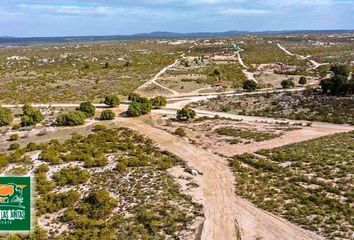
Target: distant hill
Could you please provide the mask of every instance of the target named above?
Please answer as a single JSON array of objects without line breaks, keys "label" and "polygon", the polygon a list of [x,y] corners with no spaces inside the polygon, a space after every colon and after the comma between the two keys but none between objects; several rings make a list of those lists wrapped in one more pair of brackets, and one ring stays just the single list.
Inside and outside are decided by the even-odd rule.
[{"label": "distant hill", "polygon": [[353,33],[354,30],[297,30],[295,31],[262,31],[258,32],[242,31],[211,32],[182,33],[166,32],[162,32],[142,33],[130,35],[123,35],[101,36],[78,36],[56,37],[42,37],[22,38],[10,37],[6,36],[2,37],[0,35],[0,46],[23,46],[37,44],[69,43],[76,42],[85,42],[104,41],[144,39],[171,39],[194,38],[207,38],[230,37],[246,35],[277,35],[300,34],[324,34],[347,33]]}]

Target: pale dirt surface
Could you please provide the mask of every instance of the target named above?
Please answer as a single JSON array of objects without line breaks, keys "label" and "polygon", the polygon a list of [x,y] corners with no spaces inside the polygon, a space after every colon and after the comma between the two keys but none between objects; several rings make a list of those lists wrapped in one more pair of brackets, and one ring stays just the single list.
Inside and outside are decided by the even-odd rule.
[{"label": "pale dirt surface", "polygon": [[[193,188],[190,192],[194,199],[203,204],[206,218],[203,229],[201,239],[310,239],[323,239],[323,238],[283,219],[256,207],[248,201],[236,196],[235,192],[234,177],[226,159],[201,148],[190,144],[184,140],[165,131],[158,129],[151,124],[152,120],[145,117],[138,119],[130,119],[120,118],[116,120],[118,125],[127,127],[142,133],[155,141],[160,148],[168,151],[182,158],[189,166],[194,168],[203,173],[194,177],[194,181],[201,187],[195,189]],[[302,134],[308,139],[322,135],[331,134],[338,131],[331,128],[328,131],[324,129],[312,132],[303,132],[293,131],[294,142],[297,141],[295,137],[302,141]],[[288,143],[282,140],[275,143],[257,146],[250,150],[255,151],[265,147],[280,146]],[[244,148],[233,151],[232,155],[244,153]],[[317,133],[312,137],[313,133]]]}]

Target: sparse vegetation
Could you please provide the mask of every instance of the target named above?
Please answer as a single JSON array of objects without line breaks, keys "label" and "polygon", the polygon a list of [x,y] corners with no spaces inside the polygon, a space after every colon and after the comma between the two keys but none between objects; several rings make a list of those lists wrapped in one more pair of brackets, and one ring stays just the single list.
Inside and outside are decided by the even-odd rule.
[{"label": "sparse vegetation", "polygon": [[225,107],[230,112],[245,115],[295,119],[296,120],[320,121],[341,124],[345,123],[350,124],[354,124],[354,98],[350,96],[345,97],[325,95],[316,91],[308,90],[309,91],[290,93],[268,93],[251,96],[231,97],[221,97],[217,99],[212,99],[201,104],[191,104],[191,107],[195,107],[217,111],[222,111]]},{"label": "sparse vegetation", "polygon": [[232,139],[228,139],[230,143],[237,143],[241,142],[241,139],[252,140],[259,142],[268,140],[276,138],[277,138],[281,135],[278,134],[266,132],[257,131],[257,130],[240,129],[232,127],[220,127],[215,130],[216,134],[232,137]]},{"label": "sparse vegetation", "polygon": [[231,162],[235,175],[237,184],[236,193],[250,200],[258,206],[266,210],[280,215],[306,228],[331,239],[340,238],[350,238],[353,232],[352,209],[350,205],[353,201],[353,185],[352,181],[353,169],[353,144],[354,132],[321,138],[303,143],[295,144],[270,150],[263,150],[256,153],[266,158],[257,157],[250,154],[235,156]]},{"label": "sparse vegetation", "polygon": [[80,168],[81,167],[75,166],[77,167],[69,167],[61,169],[61,170],[54,174],[53,178],[55,181],[59,186],[70,185],[76,185],[84,183],[89,179],[90,175],[88,171]]}]

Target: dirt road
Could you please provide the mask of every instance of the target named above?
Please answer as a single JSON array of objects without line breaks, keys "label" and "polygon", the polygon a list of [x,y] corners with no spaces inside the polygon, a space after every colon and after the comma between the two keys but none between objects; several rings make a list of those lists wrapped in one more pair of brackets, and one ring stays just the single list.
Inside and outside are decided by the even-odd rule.
[{"label": "dirt road", "polygon": [[240,52],[239,50],[236,54],[239,62],[240,64],[243,68],[242,72],[246,75],[247,79],[252,80],[256,82],[258,85],[258,81],[255,78],[253,73],[247,70],[249,69],[247,65],[246,66],[240,54]]},{"label": "dirt road", "polygon": [[[116,124],[133,129],[142,133],[154,140],[160,148],[168,151],[180,157],[189,165],[204,174],[196,176],[195,180],[200,187],[200,191],[196,191],[191,193],[194,198],[200,200],[204,207],[206,220],[204,224],[202,235],[202,240],[255,239],[303,239],[322,239],[322,238],[291,223],[281,218],[260,209],[256,207],[248,201],[236,196],[235,192],[234,177],[228,165],[227,160],[206,150],[190,144],[184,140],[157,128],[156,128],[145,119],[130,119],[118,118]],[[264,146],[254,147],[253,151],[263,148]],[[232,153],[233,155],[244,152],[240,150]],[[331,129],[330,133],[334,133]]]},{"label": "dirt road", "polygon": [[[302,60],[305,60],[311,58],[311,55],[305,56],[297,54],[292,53],[285,48],[285,47],[278,43],[277,46],[283,51],[287,54],[291,56],[294,56]],[[325,65],[329,65],[329,63],[319,63],[314,60],[309,59],[311,60],[308,61],[312,64],[312,68],[306,69],[308,70],[312,70],[316,69],[321,66]]]},{"label": "dirt road", "polygon": [[[159,78],[159,77],[165,73],[166,73],[166,71],[175,66],[179,63],[179,59],[176,59],[174,63],[165,67],[159,72],[150,80],[142,85],[137,89],[138,93],[140,91],[144,91],[145,88],[152,84],[154,84],[172,93],[172,95],[177,96],[180,94],[178,92],[166,87],[162,85],[155,81]],[[183,54],[180,56],[182,57],[185,55]]]}]

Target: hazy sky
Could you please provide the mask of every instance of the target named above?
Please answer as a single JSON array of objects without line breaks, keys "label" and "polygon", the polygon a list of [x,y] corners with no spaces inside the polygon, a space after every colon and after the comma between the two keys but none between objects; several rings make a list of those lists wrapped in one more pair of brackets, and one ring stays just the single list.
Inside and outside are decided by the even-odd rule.
[{"label": "hazy sky", "polygon": [[0,0],[0,36],[68,36],[91,35],[115,35],[157,31],[190,32],[213,31],[244,30],[254,31],[265,30],[305,30],[338,29],[354,29],[354,0],[149,0],[79,0],[75,1],[65,0],[48,1],[40,0]]}]

